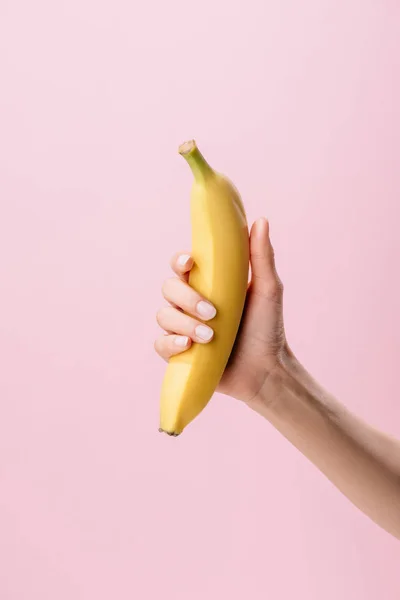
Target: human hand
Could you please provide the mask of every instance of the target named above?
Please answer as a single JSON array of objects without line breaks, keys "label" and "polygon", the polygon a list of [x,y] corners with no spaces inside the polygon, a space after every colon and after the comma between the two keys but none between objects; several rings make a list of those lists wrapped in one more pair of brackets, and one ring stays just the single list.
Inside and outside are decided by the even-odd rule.
[{"label": "human hand", "polygon": [[[318,383],[297,360],[287,344],[284,330],[282,305],[283,288],[275,267],[274,254],[269,236],[269,224],[264,218],[253,224],[250,235],[250,259],[252,276],[247,292],[245,307],[235,344],[217,391],[244,401],[267,420],[329,478],[331,482],[359,508],[387,531],[400,539],[400,513],[398,509],[400,500],[400,442],[365,423],[350,412]],[[188,254],[176,254],[170,264],[178,277],[165,280],[162,292],[171,305],[158,311],[157,321],[166,332],[155,341],[156,351],[165,359],[188,349],[192,343],[208,343],[212,338],[212,332],[207,336],[207,329],[196,329],[207,327],[206,320],[211,324],[215,313],[205,299],[188,285],[188,276],[194,263]]]},{"label": "human hand", "polygon": [[[280,362],[284,353],[289,351],[286,341],[283,319],[283,287],[275,266],[274,254],[269,235],[269,222],[262,217],[253,224],[250,234],[250,250],[251,280],[248,287],[244,311],[235,344],[217,391],[251,404],[257,397],[269,374]],[[209,301],[198,294],[188,283],[189,274],[194,262],[188,253],[176,253],[171,261],[171,266],[177,276],[166,280],[162,287],[162,293],[170,305],[159,310],[157,314],[157,322],[166,332],[155,341],[155,350],[165,360],[188,349],[192,343],[208,343],[213,339],[212,320],[216,313],[215,309]],[[210,325],[205,323],[211,321]]]}]

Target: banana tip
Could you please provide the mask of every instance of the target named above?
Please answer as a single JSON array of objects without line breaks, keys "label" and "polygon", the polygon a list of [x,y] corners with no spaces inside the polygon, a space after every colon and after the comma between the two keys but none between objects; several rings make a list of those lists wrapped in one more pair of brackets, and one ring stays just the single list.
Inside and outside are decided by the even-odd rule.
[{"label": "banana tip", "polygon": [[176,437],[180,435],[179,433],[167,431],[162,429],[163,428],[159,428],[158,430],[160,433],[164,433],[171,437]]},{"label": "banana tip", "polygon": [[187,155],[193,152],[196,148],[196,144],[195,140],[189,140],[180,145],[178,150],[179,154],[183,156]]}]

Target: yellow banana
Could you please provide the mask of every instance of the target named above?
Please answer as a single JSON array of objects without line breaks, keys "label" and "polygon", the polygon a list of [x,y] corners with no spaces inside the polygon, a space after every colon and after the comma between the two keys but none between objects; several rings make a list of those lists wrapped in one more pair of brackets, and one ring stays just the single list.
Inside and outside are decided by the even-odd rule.
[{"label": "yellow banana", "polygon": [[186,159],[195,177],[191,195],[192,251],[194,266],[190,273],[189,282],[194,289],[213,303],[217,310],[217,316],[209,323],[214,330],[214,339],[207,344],[193,344],[189,350],[171,358],[167,367],[161,390],[160,431],[176,436],[203,410],[211,398],[222,376],[234,344],[243,311],[248,281],[249,257],[249,239],[247,222],[244,208],[238,192],[232,183],[225,177],[212,169],[201,154],[194,140],[181,145],[178,152]]}]

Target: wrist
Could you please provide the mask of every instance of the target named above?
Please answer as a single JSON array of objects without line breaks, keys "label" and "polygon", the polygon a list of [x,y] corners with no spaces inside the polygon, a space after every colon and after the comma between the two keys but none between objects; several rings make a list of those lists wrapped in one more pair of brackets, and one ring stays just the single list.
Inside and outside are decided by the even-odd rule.
[{"label": "wrist", "polygon": [[250,408],[268,418],[275,414],[281,414],[288,409],[287,397],[301,397],[308,393],[315,383],[295,356],[287,346],[277,360],[274,366],[269,372],[263,384],[258,393],[249,404]]},{"label": "wrist", "polygon": [[347,414],[345,407],[341,405],[317,382],[297,359],[289,348],[286,348],[266,379],[259,393],[251,404],[251,408],[266,418],[279,429],[289,430],[296,430],[300,424],[308,431],[311,427],[323,432],[326,425],[335,426],[345,418]]}]

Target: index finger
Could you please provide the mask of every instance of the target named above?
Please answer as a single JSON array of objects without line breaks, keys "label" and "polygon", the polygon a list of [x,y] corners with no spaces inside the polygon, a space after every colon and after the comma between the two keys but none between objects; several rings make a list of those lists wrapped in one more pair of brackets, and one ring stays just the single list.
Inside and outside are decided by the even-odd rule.
[{"label": "index finger", "polygon": [[171,267],[176,275],[177,275],[183,280],[187,282],[188,281],[189,273],[193,266],[194,262],[192,257],[189,252],[178,252],[173,255],[170,262]]}]

